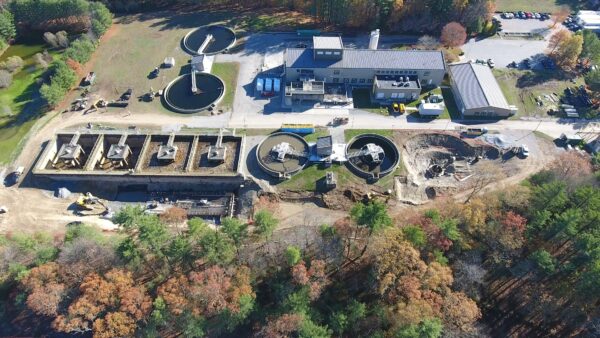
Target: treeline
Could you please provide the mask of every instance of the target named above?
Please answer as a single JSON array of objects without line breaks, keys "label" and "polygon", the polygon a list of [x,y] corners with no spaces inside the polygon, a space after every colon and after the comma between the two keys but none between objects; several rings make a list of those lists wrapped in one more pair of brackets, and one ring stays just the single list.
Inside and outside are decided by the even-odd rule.
[{"label": "treeline", "polygon": [[492,0],[472,0],[460,1],[438,0],[409,1],[397,0],[243,0],[239,1],[223,0],[104,0],[111,9],[118,12],[132,12],[178,5],[193,5],[198,4],[208,7],[224,7],[267,8],[280,7],[298,11],[312,16],[324,25],[333,25],[366,29],[371,28],[382,28],[392,31],[421,32],[439,32],[444,25],[453,21],[459,22],[471,32],[477,33],[482,31],[486,22],[490,20],[495,8]]},{"label": "treeline", "polygon": [[214,337],[218,336],[255,337],[485,337],[510,332],[519,336],[594,336],[599,334],[600,268],[600,196],[598,166],[600,161],[571,151],[521,185],[475,197],[465,203],[449,200],[427,210],[408,210],[393,219],[381,201],[355,204],[348,216],[330,225],[304,225],[276,230],[279,222],[269,210],[277,210],[277,206],[259,200],[252,223],[226,217],[220,226],[209,225],[199,219],[188,220],[184,209],[172,208],[158,218],[137,207],[125,207],[113,219],[122,229],[115,235],[104,235],[96,228],[80,224],[68,226],[65,235],[6,235],[0,238],[0,276],[3,299],[0,308],[0,335],[33,335],[52,332],[91,333],[96,337],[135,336]]}]

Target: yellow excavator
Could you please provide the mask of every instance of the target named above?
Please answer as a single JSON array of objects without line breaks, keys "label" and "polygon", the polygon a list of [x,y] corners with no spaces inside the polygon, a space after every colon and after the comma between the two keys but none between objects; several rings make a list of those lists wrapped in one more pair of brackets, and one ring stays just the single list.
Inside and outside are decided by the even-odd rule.
[{"label": "yellow excavator", "polygon": [[109,212],[109,208],[97,197],[92,195],[91,193],[87,192],[86,194],[82,194],[75,203],[77,207],[77,214],[81,216],[103,215]]}]

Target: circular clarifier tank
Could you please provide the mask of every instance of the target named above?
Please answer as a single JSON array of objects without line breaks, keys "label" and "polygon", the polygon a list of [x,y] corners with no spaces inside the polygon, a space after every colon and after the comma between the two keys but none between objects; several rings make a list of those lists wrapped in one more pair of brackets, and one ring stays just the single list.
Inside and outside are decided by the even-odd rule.
[{"label": "circular clarifier tank", "polygon": [[225,84],[219,77],[206,73],[196,73],[196,85],[197,89],[196,93],[192,93],[192,83],[190,74],[180,76],[171,82],[165,89],[163,98],[163,102],[170,110],[181,113],[195,113],[206,109],[212,105],[217,103],[223,96],[225,89]]},{"label": "circular clarifier tank", "polygon": [[303,169],[308,162],[309,146],[303,138],[293,133],[280,132],[272,134],[266,138],[258,145],[256,153],[258,163],[265,172],[274,177],[281,178],[287,178]]},{"label": "circular clarifier tank", "polygon": [[[234,31],[227,27],[223,26],[203,26],[205,27],[200,27],[188,33],[183,40],[183,44],[188,53],[195,55],[200,54],[214,55],[222,52],[228,49],[235,44],[236,38]],[[201,48],[209,35],[211,37],[207,44],[205,45],[203,50],[199,52],[200,46]]]},{"label": "circular clarifier tank", "polygon": [[346,150],[346,156],[348,160],[347,164],[354,173],[362,177],[370,179],[377,179],[393,172],[399,163],[400,155],[398,149],[392,141],[385,137],[374,134],[364,134],[354,137],[348,144]]}]

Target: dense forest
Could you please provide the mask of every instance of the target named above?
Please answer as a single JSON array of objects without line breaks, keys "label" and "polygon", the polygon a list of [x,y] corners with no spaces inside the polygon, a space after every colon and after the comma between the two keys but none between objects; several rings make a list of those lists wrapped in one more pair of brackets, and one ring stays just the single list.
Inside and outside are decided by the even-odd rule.
[{"label": "dense forest", "polygon": [[174,7],[178,5],[200,5],[204,8],[217,7],[242,8],[268,8],[279,7],[304,13],[312,16],[323,25],[332,25],[353,28],[380,28],[392,31],[421,32],[439,32],[446,23],[454,21],[459,22],[471,32],[477,33],[483,29],[486,22],[490,20],[495,8],[494,0],[464,0],[460,1],[446,0],[425,0],[421,1],[389,0],[103,0],[111,9],[117,12],[132,12],[159,8]]},{"label": "dense forest", "polygon": [[425,208],[389,210],[383,202],[372,200],[356,204],[345,217],[331,224],[278,229],[278,221],[271,212],[277,208],[277,201],[260,198],[251,223],[229,217],[216,227],[196,218],[188,219],[184,210],[175,208],[159,217],[147,214],[139,207],[126,207],[113,218],[120,228],[119,234],[105,234],[85,224],[70,224],[64,234],[5,234],[0,241],[0,275],[2,279],[0,335],[34,335],[51,332],[79,333],[92,332],[95,337],[133,336],[330,337],[385,337],[588,336],[600,335],[600,199],[599,178],[588,158],[569,152],[545,170],[518,185],[471,198],[467,203],[445,199]]}]

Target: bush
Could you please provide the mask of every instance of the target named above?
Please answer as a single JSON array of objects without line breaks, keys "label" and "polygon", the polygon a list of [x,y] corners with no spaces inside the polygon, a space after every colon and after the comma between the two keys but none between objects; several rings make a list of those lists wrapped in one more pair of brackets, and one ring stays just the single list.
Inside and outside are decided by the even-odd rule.
[{"label": "bush", "polygon": [[76,74],[64,61],[59,61],[54,64],[53,73],[50,80],[50,84],[44,84],[40,89],[41,96],[50,106],[54,107],[63,99],[66,94],[75,83],[76,81]]},{"label": "bush", "polygon": [[2,69],[1,71],[0,69],[0,88],[6,88],[10,86],[12,82],[12,74],[6,70]]},{"label": "bush", "polygon": [[68,36],[66,31],[60,31],[55,34],[55,35],[57,42],[58,45],[62,48],[67,48],[69,45],[69,41]]},{"label": "bush", "polygon": [[24,63],[22,58],[18,56],[12,56],[8,58],[4,61],[5,62],[0,63],[0,69],[2,69],[6,70],[11,73],[15,73],[18,69],[22,68]]},{"label": "bush", "polygon": [[90,8],[92,15],[92,32],[96,37],[100,38],[112,24],[112,15],[106,6],[100,2],[90,2]]},{"label": "bush", "polygon": [[52,33],[50,32],[46,32],[43,34],[43,38],[46,43],[53,48],[58,48],[59,46],[57,37]]},{"label": "bush", "polygon": [[66,49],[63,55],[64,55],[65,59],[69,58],[81,64],[88,62],[96,48],[96,44],[90,39],[86,37],[82,37],[74,41],[69,48]]},{"label": "bush", "polygon": [[16,30],[14,22],[14,18],[11,12],[4,10],[0,11],[0,37],[5,41],[9,41],[16,36]]},{"label": "bush", "polygon": [[50,62],[44,57],[44,54],[40,53],[36,53],[34,56],[34,60],[38,68],[47,69],[49,66],[49,64],[52,60],[50,60]]}]

